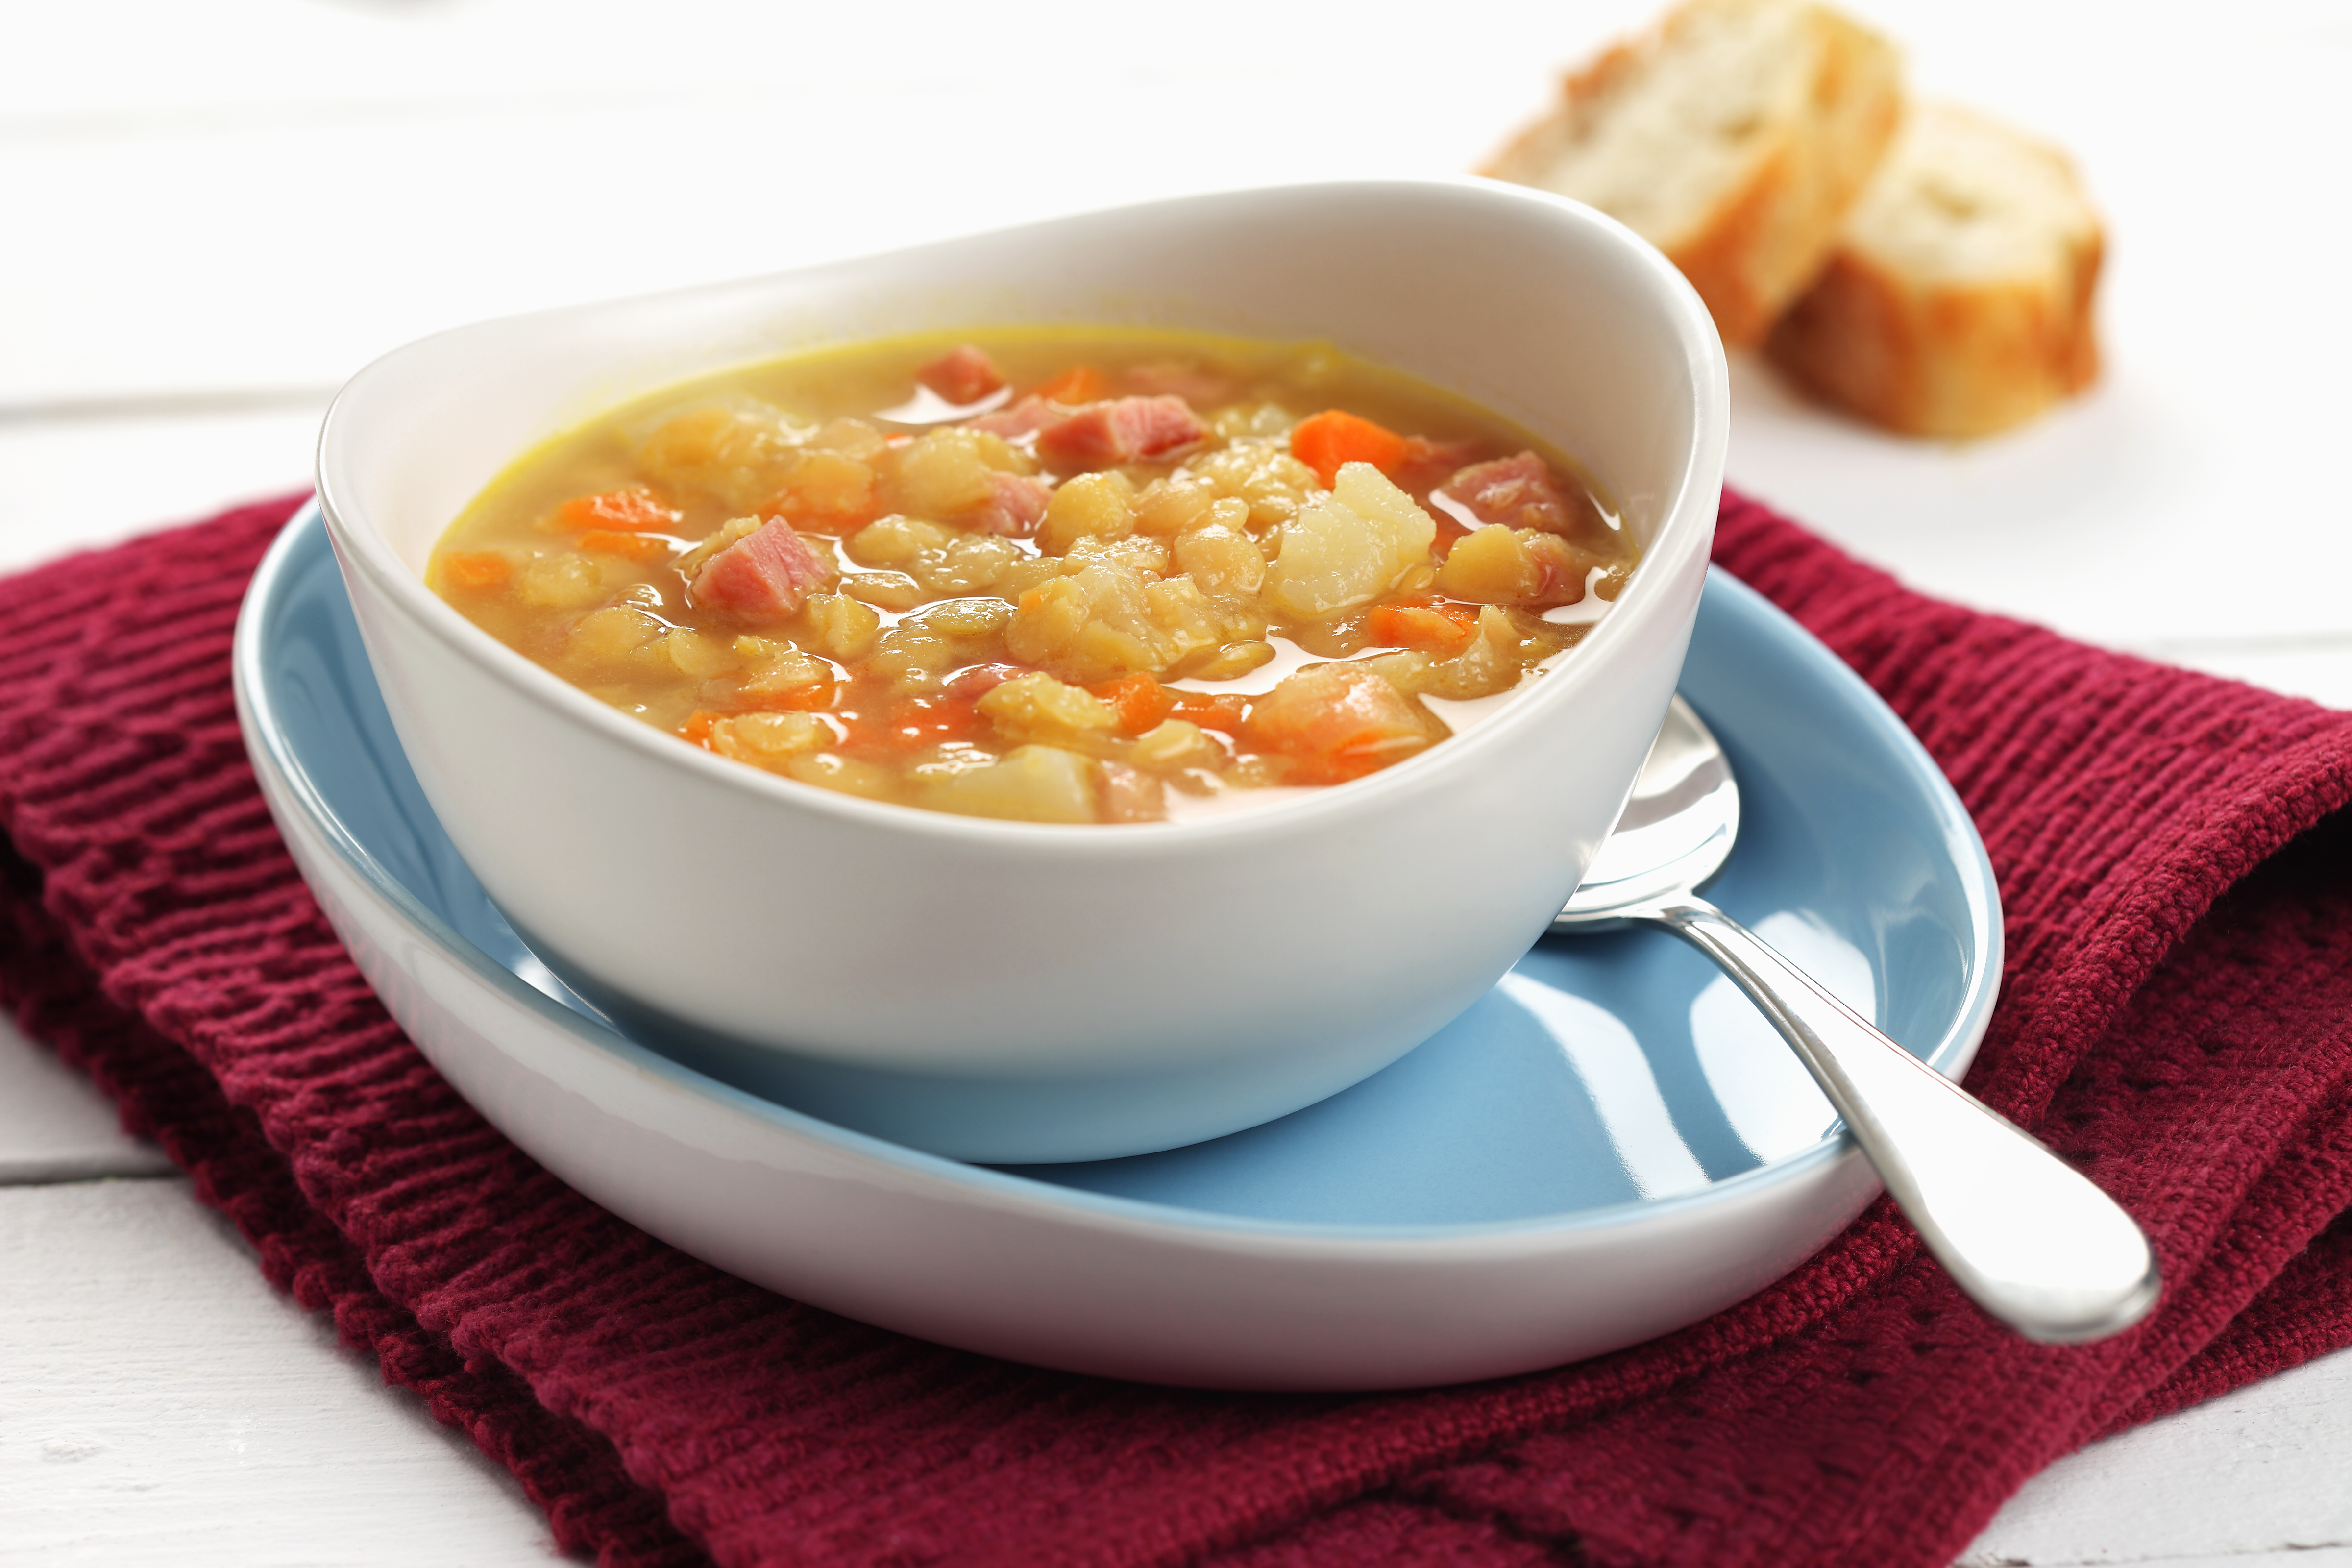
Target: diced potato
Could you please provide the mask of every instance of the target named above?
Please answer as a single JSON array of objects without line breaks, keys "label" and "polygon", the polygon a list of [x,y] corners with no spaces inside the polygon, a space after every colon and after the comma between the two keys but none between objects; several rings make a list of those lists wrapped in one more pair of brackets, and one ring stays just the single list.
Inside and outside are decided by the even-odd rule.
[{"label": "diced potato", "polygon": [[837,417],[827,422],[809,438],[808,445],[812,448],[837,453],[868,465],[887,448],[887,439],[879,430],[862,420],[852,417]]},{"label": "diced potato", "polygon": [[673,417],[656,429],[639,449],[640,463],[649,476],[676,488],[704,492],[734,512],[747,512],[769,503],[800,453],[793,433],[778,409],[747,402],[701,408]]},{"label": "diced potato", "polygon": [[1055,747],[1030,744],[1014,747],[993,764],[944,779],[928,793],[928,803],[940,809],[975,816],[1047,823],[1081,824],[1097,822],[1100,765],[1087,757]]},{"label": "diced potato", "polygon": [[771,510],[782,512],[796,528],[834,533],[867,521],[877,510],[877,476],[866,462],[835,452],[811,449],[803,451],[785,471],[782,488],[771,502]]},{"label": "diced potato", "polygon": [[1277,610],[1300,618],[1320,618],[1369,603],[1392,588],[1412,571],[1427,565],[1435,531],[1434,520],[1370,464],[1348,463],[1341,468],[1333,491],[1312,501],[1284,529],[1280,553],[1267,574],[1266,595]]},{"label": "diced potato", "polygon": [[665,650],[677,671],[696,679],[708,679],[736,668],[740,656],[727,640],[690,627],[678,627],[671,630],[664,640]]},{"label": "diced potato", "polygon": [[1170,563],[1170,550],[1166,541],[1145,536],[1131,536],[1115,541],[1086,536],[1075,542],[1064,558],[1066,571],[1073,574],[1097,562],[1109,563],[1124,571],[1150,579],[1166,575]]},{"label": "diced potato", "polygon": [[880,634],[880,618],[874,609],[844,593],[813,595],[804,608],[816,650],[838,661],[848,663],[866,658]]},{"label": "diced potato", "polygon": [[1249,508],[1249,524],[1254,530],[1276,526],[1293,519],[1309,500],[1324,492],[1314,470],[1288,453],[1286,447],[1272,443],[1243,442],[1193,459],[1184,466],[1189,472],[1212,483],[1219,496],[1242,500]]},{"label": "diced potato", "polygon": [[907,567],[927,553],[943,553],[958,536],[956,531],[926,521],[896,514],[880,519],[854,533],[844,543],[853,562],[868,566]]},{"label": "diced potato", "polygon": [[1426,748],[1447,732],[1444,725],[1375,672],[1358,663],[1312,665],[1286,678],[1254,704],[1244,731],[1251,742],[1293,759],[1303,782],[1330,782],[1358,776]]},{"label": "diced potato", "polygon": [[1008,569],[1024,559],[1021,548],[1009,539],[987,534],[958,534],[937,558],[927,553],[911,568],[915,576],[934,595],[959,595],[979,593],[994,587]]},{"label": "diced potato", "polygon": [[982,697],[977,705],[980,711],[1003,729],[1020,732],[1054,731],[1107,733],[1116,728],[1117,715],[1110,704],[1082,689],[1066,683],[1042,672],[1033,671],[1007,680]]},{"label": "diced potato", "polygon": [[1134,527],[1146,534],[1171,537],[1202,523],[1222,492],[1210,479],[1181,471],[1164,479],[1156,480],[1145,488],[1135,503]]},{"label": "diced potato", "polygon": [[1174,543],[1175,563],[1207,593],[1215,595],[1254,595],[1260,589],[1266,564],[1255,542],[1238,529],[1216,523],[1182,533]]},{"label": "diced potato", "polygon": [[1080,537],[1119,539],[1133,531],[1135,525],[1135,491],[1130,482],[1116,469],[1076,475],[1055,489],[1035,534],[1040,549],[1050,554],[1064,554]]},{"label": "diced potato", "polygon": [[940,636],[956,639],[979,639],[992,637],[1003,629],[1013,614],[1013,607],[1000,599],[988,596],[976,596],[944,601],[929,605],[900,624],[907,626],[919,626]]},{"label": "diced potato", "polygon": [[627,663],[633,656],[654,646],[664,631],[662,622],[635,607],[613,606],[591,612],[573,627],[566,642],[572,658],[593,667]]},{"label": "diced potato", "polygon": [[1550,541],[1550,533],[1536,533],[1536,529],[1507,529],[1497,521],[1456,538],[1444,565],[1437,569],[1437,591],[1450,599],[1475,599],[1486,605],[1499,605],[1507,599],[1533,599],[1544,592],[1547,560],[1536,551],[1536,540]]},{"label": "diced potato", "polygon": [[1055,659],[1072,650],[1090,616],[1093,604],[1085,587],[1071,577],[1056,577],[1031,590],[1021,598],[1006,633],[1008,647],[1015,657],[1026,662],[1041,663]]},{"label": "diced potato", "polygon": [[1216,768],[1224,759],[1223,749],[1193,722],[1181,720],[1167,719],[1138,738],[1129,755],[1138,766],[1167,771],[1198,767]]},{"label": "diced potato", "polygon": [[516,595],[525,604],[541,609],[577,609],[594,604],[604,596],[604,576],[594,563],[584,555],[565,552],[534,557],[516,576]]},{"label": "diced potato", "polygon": [[751,701],[788,703],[794,695],[835,677],[832,666],[790,644],[782,644],[778,651],[744,677],[739,686],[742,698]]},{"label": "diced potato", "polygon": [[1077,574],[1047,583],[1025,595],[1006,629],[1007,650],[1023,662],[1045,665],[1076,681],[1092,682],[1132,672],[1161,673],[1183,658],[1224,641],[1216,610],[1187,577],[1155,583],[1111,560],[1097,560]]},{"label": "diced potato", "polygon": [[884,633],[867,664],[873,671],[890,680],[895,690],[905,692],[926,689],[936,685],[939,675],[959,661],[954,640],[910,618]]},{"label": "diced potato", "polygon": [[1360,661],[1363,667],[1377,672],[1403,693],[1456,700],[1475,699],[1511,689],[1524,679],[1530,666],[1570,645],[1573,636],[1498,605],[1483,608],[1469,640],[1459,649],[1443,659],[1420,650],[1399,651]]},{"label": "diced potato", "polygon": [[883,500],[891,509],[928,520],[944,520],[980,508],[996,494],[990,476],[994,472],[1034,473],[1035,464],[995,435],[957,427],[929,430],[907,446],[886,454],[880,463],[884,479]]},{"label": "diced potato", "polygon": [[971,594],[995,587],[1007,570],[1024,559],[1020,547],[1010,540],[987,534],[973,534],[900,515],[891,515],[861,529],[845,542],[851,558],[862,564],[899,568],[931,595]]}]

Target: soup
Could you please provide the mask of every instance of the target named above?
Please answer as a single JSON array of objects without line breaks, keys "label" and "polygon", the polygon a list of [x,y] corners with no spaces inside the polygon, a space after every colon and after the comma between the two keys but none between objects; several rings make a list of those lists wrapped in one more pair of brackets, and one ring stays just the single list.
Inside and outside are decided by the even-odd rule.
[{"label": "soup", "polygon": [[431,555],[427,584],[478,626],[603,701],[716,754],[812,785],[923,809],[1048,823],[1145,823],[1191,817],[1347,783],[1439,745],[1565,656],[1622,590],[1637,554],[1620,521],[1568,459],[1461,400],[1324,346],[1128,330],[1037,328],[833,349],[686,384],[609,413],[527,455],[467,507]]}]

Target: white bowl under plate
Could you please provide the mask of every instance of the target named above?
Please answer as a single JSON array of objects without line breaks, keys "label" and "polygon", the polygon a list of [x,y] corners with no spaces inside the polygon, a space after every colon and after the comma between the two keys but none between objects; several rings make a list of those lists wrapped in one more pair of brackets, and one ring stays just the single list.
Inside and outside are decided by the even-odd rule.
[{"label": "white bowl under plate", "polygon": [[[1727,384],[1721,347],[1698,297],[1657,251],[1591,208],[1499,184],[1469,180],[1339,184],[1230,193],[1092,214],[779,276],[468,326],[405,347],[362,371],[334,401],[320,437],[320,499],[393,720],[428,798],[491,897],[561,973],[651,1027],[698,1032],[703,1061],[859,1129],[966,1159],[1080,1160],[1177,1146],[1255,1124],[1324,1098],[1382,1068],[1468,1007],[1549,923],[1616,816],[1674,688],[1703,580],[1726,444]],[[1330,342],[1471,397],[1586,465],[1643,549],[1629,586],[1578,648],[1475,730],[1363,780],[1206,820],[1113,829],[980,820],[850,798],[734,764],[625,717],[493,640],[423,586],[426,554],[461,507],[512,458],[591,413],[691,375],[818,345],[893,333],[1048,321],[1145,324]]]},{"label": "white bowl under plate", "polygon": [[[423,1051],[483,1114],[572,1186],[661,1238],[746,1279],[854,1317],[966,1348],[1078,1371],[1192,1384],[1299,1389],[1410,1386],[1513,1373],[1615,1349],[1703,1318],[1780,1276],[1843,1226],[1875,1190],[1868,1166],[1825,1127],[1830,1110],[1745,999],[1673,939],[1647,931],[1538,943],[1486,998],[1426,1044],[1356,1088],[1280,1121],[1200,1146],[1129,1159],[1010,1171],[958,1163],[845,1130],[710,1079],[616,1031],[563,990],[501,920],[433,817],[393,735],[315,511],[292,525],[258,572],[238,630],[235,666],[241,716],[260,782],[296,858],[370,982]],[[1749,590],[1717,575],[1701,607],[1683,688],[1725,741],[1744,783],[1743,842],[1713,893],[1925,1058],[1957,1077],[1985,1030],[2000,968],[1998,899],[1980,843],[1946,782],[1895,717],[1834,658]]]}]

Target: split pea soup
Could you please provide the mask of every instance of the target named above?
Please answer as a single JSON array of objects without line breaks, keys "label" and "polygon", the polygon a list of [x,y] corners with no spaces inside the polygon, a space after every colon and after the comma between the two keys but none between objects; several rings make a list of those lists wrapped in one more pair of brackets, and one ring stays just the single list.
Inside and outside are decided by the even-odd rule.
[{"label": "split pea soup", "polygon": [[525,456],[469,504],[431,555],[428,585],[491,636],[596,698],[688,745],[814,786],[919,808],[1038,823],[1129,824],[1185,819],[1344,784],[1437,746],[1566,657],[1622,590],[1637,553],[1620,521],[1568,458],[1458,398],[1321,345],[1131,330],[1036,328],[882,342],[794,357],[676,386],[603,416]]}]

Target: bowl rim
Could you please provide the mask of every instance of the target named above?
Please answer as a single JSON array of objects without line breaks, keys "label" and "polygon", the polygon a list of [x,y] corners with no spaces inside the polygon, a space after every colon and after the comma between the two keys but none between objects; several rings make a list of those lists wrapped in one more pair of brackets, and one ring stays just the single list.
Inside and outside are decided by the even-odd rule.
[{"label": "bowl rim", "polygon": [[[1728,441],[1728,364],[1711,316],[1693,287],[1661,252],[1614,218],[1568,198],[1481,177],[1339,180],[1232,189],[1093,209],[784,270],[499,317],[446,329],[386,353],[362,368],[335,395],[323,419],[316,449],[317,499],[341,563],[366,579],[380,600],[487,675],[572,723],[665,765],[694,770],[707,784],[840,822],[973,846],[1023,845],[1024,853],[1059,857],[1150,854],[1286,836],[1326,817],[1330,827],[1374,811],[1397,793],[1430,789],[1437,771],[1474,768],[1510,733],[1541,721],[1591,682],[1640,624],[1669,613],[1673,582],[1703,574]],[[1100,832],[1101,824],[1049,824],[975,817],[849,795],[770,773],[689,745],[614,710],[493,637],[430,590],[400,559],[341,481],[339,464],[358,401],[408,358],[488,331],[549,326],[608,311],[756,292],[789,282],[852,274],[878,261],[944,260],[966,247],[1023,239],[1043,244],[1061,230],[1271,201],[1293,206],[1319,198],[1466,200],[1549,214],[1597,233],[1650,285],[1681,353],[1691,395],[1692,432],[1652,542],[1621,595],[1559,667],[1465,733],[1366,777],[1274,802],[1171,822],[1113,825],[1131,831]],[[648,395],[643,388],[574,416],[573,426]]]}]

